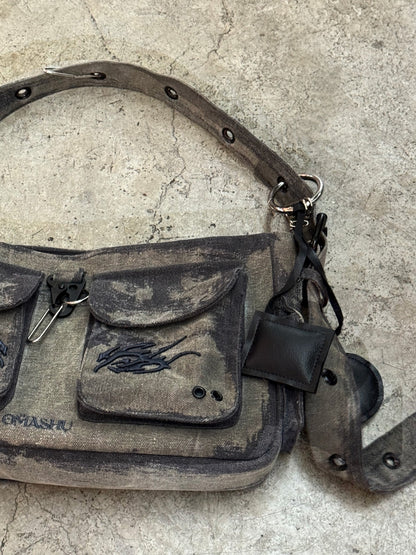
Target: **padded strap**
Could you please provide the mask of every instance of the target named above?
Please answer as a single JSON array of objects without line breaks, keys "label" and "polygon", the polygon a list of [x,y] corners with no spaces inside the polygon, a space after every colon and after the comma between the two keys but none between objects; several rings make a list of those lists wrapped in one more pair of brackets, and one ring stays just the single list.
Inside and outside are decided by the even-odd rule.
[{"label": "padded strap", "polygon": [[281,181],[286,185],[274,194],[275,200],[284,205],[289,205],[311,196],[311,189],[287,163],[234,119],[230,117],[190,87],[178,80],[171,77],[159,75],[138,66],[116,62],[96,61],[66,67],[58,70],[54,73],[45,73],[0,87],[0,120],[25,105],[50,94],[78,87],[112,87],[137,91],[165,102],[207,130],[249,164],[258,178],[269,187],[273,188]]}]

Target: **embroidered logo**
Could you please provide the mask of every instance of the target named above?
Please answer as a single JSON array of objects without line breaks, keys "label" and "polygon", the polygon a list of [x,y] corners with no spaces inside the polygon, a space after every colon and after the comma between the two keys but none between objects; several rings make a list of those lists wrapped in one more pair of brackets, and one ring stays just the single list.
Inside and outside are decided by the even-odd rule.
[{"label": "embroidered logo", "polygon": [[0,340],[0,368],[3,368],[4,366],[4,362],[3,357],[7,356],[7,351],[8,349],[6,345]]},{"label": "embroidered logo", "polygon": [[62,431],[62,432],[67,433],[73,427],[73,422],[64,420],[56,420],[52,418],[45,418],[37,416],[21,414],[4,414],[1,420],[4,425],[21,426],[26,428],[31,427],[38,429]]},{"label": "embroidered logo", "polygon": [[181,357],[189,355],[201,356],[200,352],[190,351],[186,351],[179,353],[168,359],[162,354],[176,346],[186,339],[186,336],[166,346],[153,351],[151,350],[157,345],[153,342],[144,342],[125,347],[117,346],[99,354],[97,361],[99,364],[94,368],[94,372],[98,372],[101,368],[106,367],[111,371],[118,374],[124,372],[138,374],[157,372],[167,369],[170,369],[173,362]]}]

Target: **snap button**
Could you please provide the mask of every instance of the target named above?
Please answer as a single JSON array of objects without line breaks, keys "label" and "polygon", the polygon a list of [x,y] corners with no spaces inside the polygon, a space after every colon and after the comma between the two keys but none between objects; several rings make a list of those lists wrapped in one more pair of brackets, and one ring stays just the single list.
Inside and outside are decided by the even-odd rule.
[{"label": "snap button", "polygon": [[333,454],[330,458],[329,456],[329,461],[335,468],[335,470],[339,471],[343,471],[347,469],[347,464],[345,459],[341,456],[337,454]]}]

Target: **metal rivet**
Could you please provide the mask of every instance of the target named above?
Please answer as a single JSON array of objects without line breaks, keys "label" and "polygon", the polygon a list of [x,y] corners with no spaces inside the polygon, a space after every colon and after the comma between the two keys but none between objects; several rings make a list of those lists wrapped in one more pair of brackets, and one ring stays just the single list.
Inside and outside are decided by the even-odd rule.
[{"label": "metal rivet", "polygon": [[335,470],[340,471],[344,471],[347,469],[347,465],[346,461],[341,455],[335,454],[330,457],[329,456],[329,461],[335,468]]},{"label": "metal rivet", "polygon": [[211,397],[217,401],[219,402],[223,400],[223,396],[219,391],[215,390],[214,390],[212,391],[211,392]]},{"label": "metal rivet", "polygon": [[225,140],[230,144],[235,142],[235,136],[233,132],[229,128],[225,128],[222,130],[222,134]]},{"label": "metal rivet", "polygon": [[25,87],[16,91],[15,96],[19,99],[25,99],[31,96],[31,88],[29,87]]},{"label": "metal rivet", "polygon": [[322,377],[327,384],[331,386],[332,386],[336,385],[337,381],[337,376],[330,370],[326,369],[321,373]]},{"label": "metal rivet", "polygon": [[399,468],[401,463],[400,460],[394,453],[389,452],[384,454],[383,459],[383,463],[390,469],[395,469]]},{"label": "metal rivet", "polygon": [[165,92],[169,98],[174,99],[172,100],[177,100],[179,95],[178,94],[176,90],[169,86],[166,86],[165,88]]},{"label": "metal rivet", "polygon": [[203,387],[199,386],[195,386],[192,391],[193,396],[198,399],[200,399],[204,398],[206,394],[206,390]]}]

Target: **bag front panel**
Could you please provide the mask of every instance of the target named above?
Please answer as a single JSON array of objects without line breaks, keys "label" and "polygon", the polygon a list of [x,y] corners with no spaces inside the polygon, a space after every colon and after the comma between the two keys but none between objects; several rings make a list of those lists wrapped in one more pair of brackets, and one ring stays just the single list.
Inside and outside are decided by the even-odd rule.
[{"label": "bag front panel", "polygon": [[[102,423],[83,420],[79,415],[76,396],[76,386],[82,366],[85,345],[91,331],[90,308],[82,303],[69,317],[58,320],[39,344],[26,344],[13,399],[0,413],[0,439],[3,445],[22,445],[74,451],[137,453],[153,455],[223,459],[255,459],[267,451],[276,439],[277,413],[276,387],[260,379],[248,378],[241,379],[241,413],[235,425],[225,429],[191,428],[174,424],[162,425],[112,422]],[[30,267],[47,275],[54,273],[67,277],[83,269],[86,273],[88,290],[92,276],[104,272],[123,271],[182,264],[202,264],[213,260],[242,267],[247,278],[243,320],[249,321],[255,309],[263,308],[273,293],[274,262],[271,256],[271,249],[276,238],[272,235],[216,238],[164,244],[119,248],[75,254],[60,254],[16,247],[0,246],[0,251],[4,259],[15,264],[30,263]],[[43,280],[31,324],[40,318],[49,302],[49,290]],[[227,341],[227,329],[223,329],[223,340]]]}]

